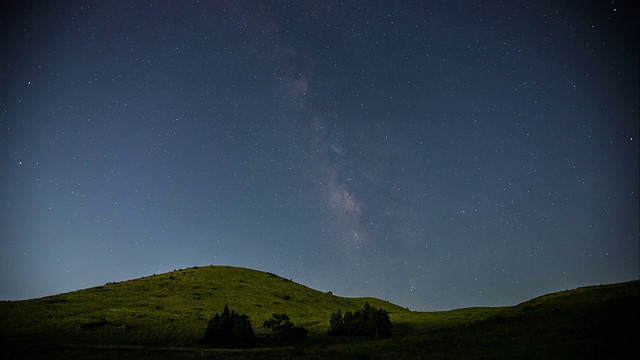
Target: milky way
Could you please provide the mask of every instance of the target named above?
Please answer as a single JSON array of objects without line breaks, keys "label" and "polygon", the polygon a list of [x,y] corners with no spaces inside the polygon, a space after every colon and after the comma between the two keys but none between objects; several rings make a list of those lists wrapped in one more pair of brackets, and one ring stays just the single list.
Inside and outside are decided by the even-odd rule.
[{"label": "milky way", "polygon": [[69,1],[62,4],[19,4],[2,12],[0,92],[1,207],[0,212],[0,299],[21,299],[46,295],[198,265],[216,264],[242,266],[275,273],[314,288],[346,296],[376,296],[413,309],[434,310],[471,306],[511,305],[551,291],[635,279],[639,277],[638,14],[630,2],[537,3],[524,1],[375,3],[236,1],[161,3]]}]

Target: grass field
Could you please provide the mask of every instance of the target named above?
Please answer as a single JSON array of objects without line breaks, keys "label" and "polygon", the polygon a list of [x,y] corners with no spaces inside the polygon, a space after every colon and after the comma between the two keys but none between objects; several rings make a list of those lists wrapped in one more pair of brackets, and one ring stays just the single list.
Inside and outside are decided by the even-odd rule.
[{"label": "grass field", "polygon": [[[317,291],[270,273],[235,267],[206,266],[186,269],[33,300],[0,302],[0,355],[4,359],[28,358],[75,359],[141,358],[146,359],[174,358],[257,359],[284,358],[339,359],[392,359],[529,358],[584,359],[616,358],[636,349],[635,342],[639,327],[640,282],[588,287],[546,295],[515,306],[494,308],[470,308],[441,312],[415,312],[376,298],[345,298]],[[361,309],[365,302],[388,310],[393,326],[391,338],[378,340],[330,338],[326,334],[330,315],[340,307],[343,311]],[[225,305],[238,312],[249,315],[257,335],[256,345],[250,349],[212,349],[199,344],[209,319]],[[270,332],[260,326],[274,313],[287,313],[292,322],[309,330],[309,338],[302,342],[284,343],[270,337]]]}]

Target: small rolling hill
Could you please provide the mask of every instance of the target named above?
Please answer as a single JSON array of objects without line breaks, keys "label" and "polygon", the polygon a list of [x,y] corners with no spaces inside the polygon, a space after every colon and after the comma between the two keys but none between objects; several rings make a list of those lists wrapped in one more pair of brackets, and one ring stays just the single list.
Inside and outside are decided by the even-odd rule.
[{"label": "small rolling hill", "polygon": [[[180,270],[32,300],[0,302],[0,354],[2,358],[130,358],[305,358],[469,358],[602,358],[634,349],[639,326],[640,282],[633,282],[583,288],[546,295],[515,306],[494,308],[471,308],[440,312],[413,312],[385,301],[373,298],[345,298],[314,290],[274,274],[237,267],[207,266]],[[258,349],[209,349],[199,344],[209,319],[226,305],[237,312],[249,315],[257,335],[263,337],[270,333],[260,325],[274,313],[287,313],[293,323],[309,329],[309,339],[302,343],[263,347]],[[326,334],[331,314],[339,308],[344,311],[362,308],[365,303],[388,310],[393,326],[391,338],[379,340],[329,338]]]}]

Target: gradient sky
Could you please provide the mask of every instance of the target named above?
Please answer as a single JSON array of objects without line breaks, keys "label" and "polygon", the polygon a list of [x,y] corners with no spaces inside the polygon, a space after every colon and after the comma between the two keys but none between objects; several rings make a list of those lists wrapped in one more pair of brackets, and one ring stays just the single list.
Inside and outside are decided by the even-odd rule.
[{"label": "gradient sky", "polygon": [[639,279],[639,95],[638,14],[633,1],[190,1],[23,1],[2,10],[0,94],[0,300],[39,297],[199,265],[234,265],[272,272],[319,290],[345,296],[375,296],[415,310],[439,310],[473,306],[513,305],[551,291]]}]

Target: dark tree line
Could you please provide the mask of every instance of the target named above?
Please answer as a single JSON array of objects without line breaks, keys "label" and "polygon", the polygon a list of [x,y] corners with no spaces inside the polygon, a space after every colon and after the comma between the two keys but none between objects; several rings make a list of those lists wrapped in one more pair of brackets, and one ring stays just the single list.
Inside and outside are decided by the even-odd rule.
[{"label": "dark tree line", "polygon": [[364,308],[354,312],[346,311],[343,315],[340,309],[331,315],[330,324],[328,335],[338,337],[357,337],[362,336],[372,338],[383,338],[391,336],[391,329],[392,325],[387,311],[380,308],[371,307],[368,303],[365,303]]},{"label": "dark tree line", "polygon": [[[338,337],[358,337],[383,338],[391,336],[391,325],[387,310],[372,307],[366,302],[363,308],[354,312],[346,311],[343,315],[340,309],[331,315],[328,335]],[[214,346],[244,346],[251,345],[254,333],[249,316],[237,313],[226,306],[221,314],[216,313],[209,321],[203,339],[203,343]],[[295,326],[286,314],[273,314],[273,317],[265,321],[263,327],[270,329],[280,338],[285,339],[305,339],[308,332],[305,328]]]},{"label": "dark tree line", "polygon": [[[220,314],[216,313],[209,321],[203,339],[204,344],[215,346],[244,346],[253,344],[254,333],[249,316],[237,313],[225,305],[224,311]],[[301,339],[306,338],[308,332],[305,328],[295,326],[289,319],[288,315],[284,314],[273,314],[273,317],[264,322],[263,326],[273,331],[279,338],[286,339]]]},{"label": "dark tree line", "polygon": [[243,314],[241,315],[229,310],[228,306],[225,305],[224,311],[220,314],[216,313],[210,320],[204,335],[203,342],[209,345],[229,345],[236,344],[241,345],[245,344],[254,336],[254,332],[250,322],[249,316]]}]

